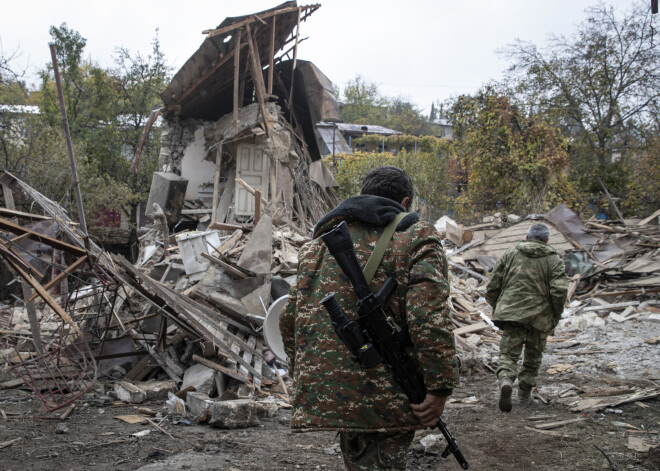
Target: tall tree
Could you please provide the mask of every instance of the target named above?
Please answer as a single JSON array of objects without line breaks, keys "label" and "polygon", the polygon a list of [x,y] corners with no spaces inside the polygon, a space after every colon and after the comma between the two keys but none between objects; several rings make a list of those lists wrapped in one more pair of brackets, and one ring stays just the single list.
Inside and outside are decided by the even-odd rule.
[{"label": "tall tree", "polygon": [[[587,10],[588,18],[580,24],[577,34],[552,38],[547,48],[542,51],[531,43],[518,41],[502,51],[512,62],[508,77],[517,84],[517,89],[531,113],[542,113],[556,122],[574,139],[574,156],[584,159],[584,166],[596,169],[593,177],[605,177],[613,162],[612,155],[618,155],[640,136],[640,129],[653,123],[653,109],[657,109],[660,96],[660,52],[657,46],[658,39],[653,37],[656,29],[648,0],[638,0],[620,18],[613,8],[601,3]],[[592,177],[590,182],[593,189],[597,179]]]},{"label": "tall tree", "polygon": [[558,129],[550,125],[538,116],[529,118],[502,92],[488,87],[471,96],[460,96],[453,104],[450,115],[455,127],[458,138],[454,148],[467,175],[467,204],[472,205],[474,210],[492,210],[501,205],[508,211],[533,212],[543,212],[559,200],[567,200],[570,188],[566,183],[564,173],[567,163],[567,156],[565,142]]},{"label": "tall tree", "polygon": [[[115,67],[108,69],[100,67],[91,60],[84,58],[85,38],[64,23],[59,27],[51,27],[50,32],[56,48],[72,137],[76,148],[76,156],[82,160],[81,183],[86,186],[84,195],[86,211],[93,212],[101,208],[119,210],[134,215],[137,202],[146,200],[152,174],[156,166],[159,141],[158,130],[152,133],[142,154],[140,171],[136,176],[130,173],[131,160],[134,156],[147,119],[153,109],[161,106],[159,93],[166,85],[170,69],[166,64],[156,35],[152,44],[152,51],[149,55],[135,54],[124,48],[116,49]],[[42,82],[41,99],[42,113],[52,129],[59,129],[61,121],[51,63],[41,73]]]},{"label": "tall tree", "polygon": [[348,82],[343,92],[344,98],[344,105],[341,112],[342,119],[346,122],[350,123],[371,124],[377,124],[373,121],[379,121],[385,118],[385,108],[388,102],[381,94],[376,83],[368,81],[358,74],[356,77]]},{"label": "tall tree", "polygon": [[349,82],[344,90],[344,103],[341,113],[341,117],[345,122],[352,123],[379,125],[412,135],[423,135],[432,134],[432,127],[427,117],[423,115],[417,106],[401,97],[388,98],[381,93],[376,83],[369,81],[358,75]]}]

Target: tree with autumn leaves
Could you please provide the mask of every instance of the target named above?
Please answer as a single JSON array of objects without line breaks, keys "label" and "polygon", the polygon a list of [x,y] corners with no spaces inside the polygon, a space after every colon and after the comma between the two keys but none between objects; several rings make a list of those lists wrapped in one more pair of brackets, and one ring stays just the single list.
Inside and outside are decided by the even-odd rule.
[{"label": "tree with autumn leaves", "polygon": [[[131,163],[148,117],[153,109],[162,105],[159,95],[169,81],[170,69],[166,63],[156,34],[149,54],[132,53],[123,47],[116,50],[114,67],[105,68],[84,57],[86,41],[78,32],[64,24],[50,28],[51,39],[56,48],[62,84],[87,219],[93,225],[93,215],[102,209],[123,212],[133,220],[138,202],[146,202],[159,151],[159,131],[155,130],[146,144],[137,175],[130,172]],[[28,89],[13,70],[12,57],[0,58],[0,98],[4,104],[38,106],[38,112],[23,113],[21,108],[6,107],[0,110],[0,153],[5,168],[73,213],[77,211],[72,192],[72,177],[62,128],[60,111],[54,80],[52,64],[45,64],[40,73],[41,83],[37,89]]]}]

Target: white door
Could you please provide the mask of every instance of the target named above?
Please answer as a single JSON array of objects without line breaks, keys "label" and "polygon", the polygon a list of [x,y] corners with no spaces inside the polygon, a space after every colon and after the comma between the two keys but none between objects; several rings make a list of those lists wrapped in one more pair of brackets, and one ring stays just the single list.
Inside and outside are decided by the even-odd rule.
[{"label": "white door", "polygon": [[[255,190],[260,189],[263,197],[267,198],[268,193],[269,171],[269,160],[267,155],[258,147],[254,145],[239,145],[237,151],[237,177],[243,180]],[[249,216],[254,215],[254,196],[241,185],[237,183],[235,191],[235,216]]]}]

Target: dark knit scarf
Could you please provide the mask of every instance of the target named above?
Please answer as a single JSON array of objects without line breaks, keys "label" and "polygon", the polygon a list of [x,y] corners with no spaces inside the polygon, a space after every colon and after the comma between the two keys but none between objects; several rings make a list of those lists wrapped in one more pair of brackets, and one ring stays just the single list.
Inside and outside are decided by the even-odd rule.
[{"label": "dark knit scarf", "polygon": [[[325,227],[328,223],[334,219],[354,219],[379,227],[387,226],[400,212],[404,212],[405,208],[400,204],[387,198],[371,195],[361,195],[349,198],[343,201],[334,209],[321,218],[314,228],[313,238],[318,237],[322,233],[330,229],[330,227]],[[410,213],[401,220],[396,229],[398,231],[402,231],[414,224],[420,219],[418,213]]]}]

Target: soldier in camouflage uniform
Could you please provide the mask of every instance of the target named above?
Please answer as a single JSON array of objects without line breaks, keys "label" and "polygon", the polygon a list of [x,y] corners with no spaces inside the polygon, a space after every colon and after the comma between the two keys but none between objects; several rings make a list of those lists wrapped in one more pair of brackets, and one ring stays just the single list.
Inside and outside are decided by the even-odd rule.
[{"label": "soldier in camouflage uniform", "polygon": [[293,432],[320,431],[338,431],[345,464],[348,470],[403,470],[406,466],[406,456],[416,429],[434,425],[443,411],[445,402],[458,380],[454,359],[455,349],[447,305],[449,291],[446,262],[438,234],[431,224],[421,221],[416,213],[408,214],[399,224],[370,285],[375,293],[389,276],[397,279],[398,287],[387,301],[397,323],[408,328],[415,347],[414,357],[420,366],[428,392],[423,404],[412,405],[384,365],[364,370],[351,360],[351,353],[336,335],[328,314],[319,303],[328,293],[336,292],[336,299],[350,317],[355,319],[357,298],[349,282],[319,237],[342,221],[347,222],[360,265],[365,265],[385,226],[409,205],[413,195],[411,178],[397,167],[378,167],[365,176],[361,195],[345,200],[320,220],[315,228],[313,238],[300,250],[297,281],[290,291],[289,303],[280,320],[280,328],[295,387],[291,424]]},{"label": "soldier in camouflage uniform", "polygon": [[[521,405],[532,404],[531,390],[537,385],[536,381],[548,335],[553,333],[562,313],[567,296],[568,282],[563,263],[554,248],[547,244],[550,234],[549,229],[543,224],[531,225],[526,239],[504,253],[496,264],[487,287],[486,298],[494,310],[493,321],[502,331],[499,362],[497,372],[500,389],[499,408],[506,413],[512,410],[511,396],[513,383],[517,376],[519,381],[519,397]],[[524,356],[522,368],[518,375],[517,364],[524,346]]]}]

